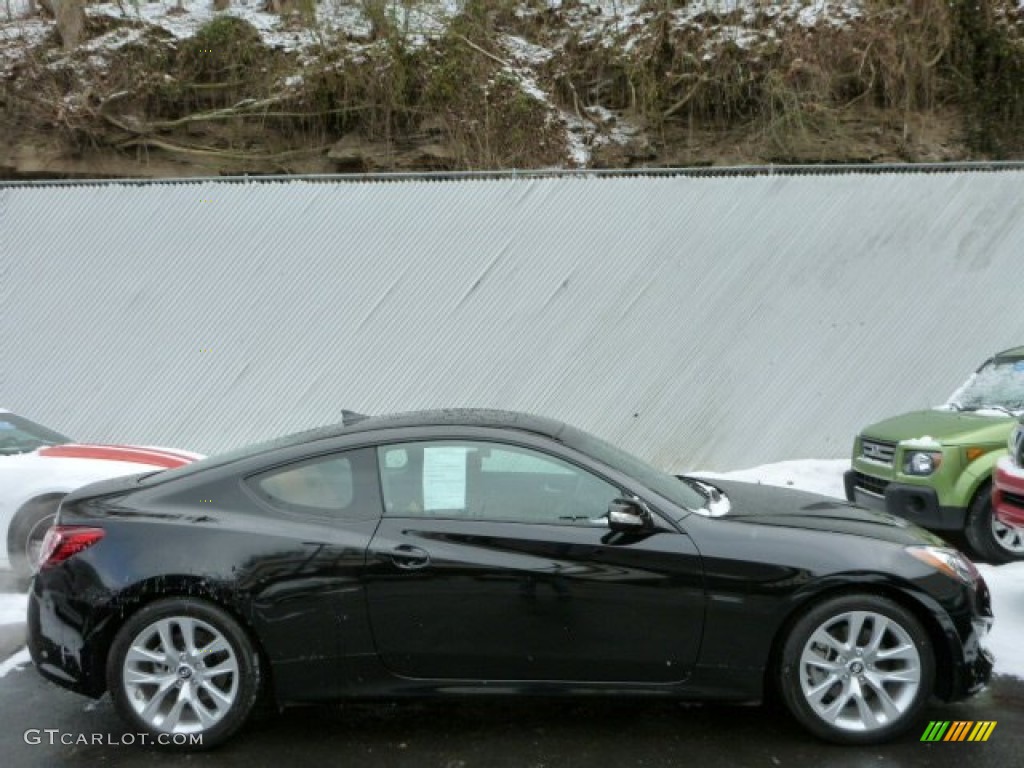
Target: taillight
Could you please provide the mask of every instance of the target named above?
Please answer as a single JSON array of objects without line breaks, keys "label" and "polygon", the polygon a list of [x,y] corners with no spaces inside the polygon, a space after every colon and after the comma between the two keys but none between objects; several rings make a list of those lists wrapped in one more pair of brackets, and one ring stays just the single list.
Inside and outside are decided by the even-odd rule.
[{"label": "taillight", "polygon": [[54,566],[91,546],[103,538],[105,532],[99,528],[76,526],[62,526],[58,525],[50,528],[47,532],[43,542],[39,561],[41,569]]}]

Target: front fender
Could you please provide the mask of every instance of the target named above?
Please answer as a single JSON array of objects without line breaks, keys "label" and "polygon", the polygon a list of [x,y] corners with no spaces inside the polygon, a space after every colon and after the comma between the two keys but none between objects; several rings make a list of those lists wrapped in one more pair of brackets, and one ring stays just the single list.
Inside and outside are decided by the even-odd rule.
[{"label": "front fender", "polygon": [[965,613],[960,617],[961,627],[941,602],[908,580],[875,573],[844,573],[818,580],[793,593],[784,616],[780,619],[772,646],[770,659],[778,659],[789,628],[811,604],[842,595],[871,593],[891,599],[913,613],[928,633],[934,649],[939,673],[936,677],[936,695],[941,699],[948,699],[960,689],[967,660],[964,651],[964,639],[970,631],[970,607],[963,604],[963,587],[941,575],[935,575],[936,582],[945,585],[950,602],[960,606]]},{"label": "front fender", "polygon": [[1008,453],[1005,447],[989,451],[970,463],[959,476],[954,486],[956,497],[961,500],[964,507],[969,506],[979,489],[992,478],[997,461]]}]

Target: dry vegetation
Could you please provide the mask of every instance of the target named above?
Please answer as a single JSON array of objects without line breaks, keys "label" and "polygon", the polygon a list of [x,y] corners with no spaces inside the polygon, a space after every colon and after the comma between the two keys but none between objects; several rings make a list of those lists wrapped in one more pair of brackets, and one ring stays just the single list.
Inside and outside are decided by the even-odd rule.
[{"label": "dry vegetation", "polygon": [[[596,35],[586,23],[590,4],[467,0],[433,37],[417,39],[394,6],[415,4],[360,0],[370,32],[356,41],[350,31],[318,27],[312,0],[272,0],[296,29],[315,30],[315,44],[291,52],[269,46],[250,23],[229,15],[218,16],[182,41],[131,16],[89,15],[81,35],[85,43],[64,52],[57,30],[26,48],[0,78],[0,130],[13,139],[0,163],[7,176],[134,175],[559,167],[581,162],[579,148],[591,166],[727,164],[746,162],[851,162],[1021,158],[1024,145],[1024,18],[1015,0],[861,0],[857,12],[807,25],[783,13],[770,1],[724,14],[686,12],[686,1],[650,0],[639,8],[641,23]],[[117,30],[143,30],[138,39],[116,48],[98,49],[87,42]],[[523,57],[523,46],[548,55]]]}]

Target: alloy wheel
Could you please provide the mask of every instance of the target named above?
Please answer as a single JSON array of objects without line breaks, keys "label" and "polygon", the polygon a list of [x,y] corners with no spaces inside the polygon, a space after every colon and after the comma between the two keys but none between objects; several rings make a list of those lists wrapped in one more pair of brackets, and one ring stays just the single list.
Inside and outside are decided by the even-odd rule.
[{"label": "alloy wheel", "polygon": [[999,547],[1017,558],[1024,557],[1024,528],[1008,525],[1000,521],[996,515],[992,514],[991,518],[992,534]]},{"label": "alloy wheel", "polygon": [[208,730],[222,720],[231,709],[238,695],[240,673],[238,659],[232,646],[220,631],[207,622],[189,616],[174,616],[157,620],[143,628],[132,640],[123,662],[122,678],[126,699],[139,717],[154,730],[167,733],[198,733]]},{"label": "alloy wheel", "polygon": [[900,719],[913,705],[921,684],[922,662],[918,649],[907,630],[891,618],[873,611],[849,611],[834,616],[817,627],[804,645],[799,662],[799,679],[804,698],[815,714],[835,729],[850,732],[869,732],[883,729]]}]

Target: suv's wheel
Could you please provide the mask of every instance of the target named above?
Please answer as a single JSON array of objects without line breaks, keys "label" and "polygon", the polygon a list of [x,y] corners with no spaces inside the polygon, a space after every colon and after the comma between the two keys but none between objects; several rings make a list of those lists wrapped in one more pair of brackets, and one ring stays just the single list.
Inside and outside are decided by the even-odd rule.
[{"label": "suv's wheel", "polygon": [[899,604],[881,597],[866,595],[833,597],[813,607],[795,623],[784,642],[779,673],[779,690],[789,710],[803,726],[818,736],[839,743],[867,744],[889,740],[914,725],[933,689],[935,670],[934,652],[928,636],[918,620]]},{"label": "suv's wheel", "polygon": [[151,744],[182,749],[208,749],[228,739],[248,718],[260,691],[260,673],[258,655],[244,629],[228,613],[209,603],[194,599],[172,598],[156,602],[144,608],[124,625],[115,637],[107,662],[107,681],[117,712],[130,724],[151,735]]},{"label": "suv's wheel", "polygon": [[981,559],[987,562],[998,564],[1024,559],[1024,530],[1006,525],[998,520],[993,509],[990,483],[986,483],[978,491],[973,499],[968,512],[965,530],[965,535],[974,553]]},{"label": "suv's wheel", "polygon": [[37,567],[43,540],[48,529],[53,525],[63,494],[50,494],[33,500],[25,504],[14,517],[8,533],[8,555],[16,578],[21,582],[28,582]]}]

